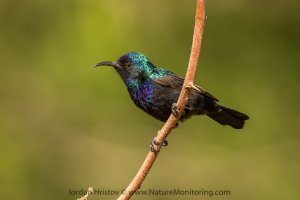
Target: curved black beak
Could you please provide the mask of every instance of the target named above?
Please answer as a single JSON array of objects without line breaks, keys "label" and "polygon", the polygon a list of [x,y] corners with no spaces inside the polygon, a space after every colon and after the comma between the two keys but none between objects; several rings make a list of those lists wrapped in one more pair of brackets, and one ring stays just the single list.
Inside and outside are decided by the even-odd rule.
[{"label": "curved black beak", "polygon": [[100,66],[113,66],[113,67],[121,69],[122,68],[118,63],[114,61],[115,62],[107,61],[103,61],[105,62],[100,62],[93,66],[93,68]]}]

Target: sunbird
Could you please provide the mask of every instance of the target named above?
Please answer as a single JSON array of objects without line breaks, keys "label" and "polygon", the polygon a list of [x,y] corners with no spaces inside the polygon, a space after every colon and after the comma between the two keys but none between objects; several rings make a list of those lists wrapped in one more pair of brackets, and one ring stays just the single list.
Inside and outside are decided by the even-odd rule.
[{"label": "sunbird", "polygon": [[[184,79],[178,76],[174,73],[165,69],[156,66],[143,54],[139,52],[130,52],[118,58],[116,61],[106,61],[97,63],[94,67],[103,66],[112,66],[117,72],[123,80],[132,99],[136,106],[153,117],[164,122],[167,120],[171,113],[176,114],[178,111],[176,104],[183,85]],[[195,115],[206,115],[217,122],[222,125],[228,125],[236,129],[240,129],[243,128],[245,121],[250,118],[245,114],[230,108],[228,108],[218,104],[218,99],[201,87],[197,85],[193,85],[189,97],[188,101],[180,118],[181,122]]]}]

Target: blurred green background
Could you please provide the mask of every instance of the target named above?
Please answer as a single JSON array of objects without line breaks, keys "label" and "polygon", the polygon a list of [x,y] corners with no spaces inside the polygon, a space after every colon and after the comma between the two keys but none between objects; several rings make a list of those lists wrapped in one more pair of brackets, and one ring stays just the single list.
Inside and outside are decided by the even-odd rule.
[{"label": "blurred green background", "polygon": [[[137,171],[149,148],[149,144],[162,124],[145,114],[134,106],[121,80],[112,68],[90,69],[95,63],[105,60],[112,60],[129,51],[139,51],[144,53],[156,64],[184,76],[190,51],[194,19],[195,1],[153,0],[149,1],[129,0],[66,0],[62,1],[46,0],[0,0],[0,134],[0,193],[1,199],[76,199],[80,196],[69,195],[69,189],[93,188],[124,189]],[[187,189],[230,190],[232,195],[213,197],[219,199],[299,199],[300,172],[299,139],[300,126],[299,105],[300,98],[299,89],[300,16],[299,12],[300,2],[296,0],[284,1],[257,1],[219,0],[206,2],[207,17],[202,52],[197,75],[197,82],[220,99],[222,104],[245,112],[251,117],[242,131],[219,125],[207,117],[195,117],[181,125],[168,138],[170,145],[164,148],[142,188],[170,189],[175,188]],[[132,199],[212,199],[207,196],[137,196]],[[117,196],[95,196],[90,199],[115,199]]]}]

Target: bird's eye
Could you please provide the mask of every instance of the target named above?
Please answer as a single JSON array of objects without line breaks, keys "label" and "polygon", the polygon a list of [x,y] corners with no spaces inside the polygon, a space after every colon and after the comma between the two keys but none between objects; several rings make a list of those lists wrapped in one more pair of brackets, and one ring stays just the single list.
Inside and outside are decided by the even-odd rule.
[{"label": "bird's eye", "polygon": [[130,62],[128,62],[124,65],[129,68],[130,67],[132,66],[132,63]]}]

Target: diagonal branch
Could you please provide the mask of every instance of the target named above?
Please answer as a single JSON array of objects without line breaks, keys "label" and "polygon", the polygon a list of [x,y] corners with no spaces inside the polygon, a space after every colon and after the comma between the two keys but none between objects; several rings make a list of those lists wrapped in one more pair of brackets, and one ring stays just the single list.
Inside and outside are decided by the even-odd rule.
[{"label": "diagonal branch", "polygon": [[[177,107],[179,110],[178,115],[174,116],[172,113],[162,128],[159,130],[155,139],[157,146],[158,150],[160,149],[163,143],[172,130],[176,125],[182,114],[187,103],[191,88],[195,87],[194,86],[194,79],[197,67],[200,51],[202,39],[203,30],[205,21],[205,9],[204,5],[206,0],[197,0],[195,22],[193,40],[189,62],[186,74],[184,83],[179,98],[177,102]],[[142,183],[145,179],[156,159],[158,155],[159,151],[156,152],[149,151],[149,152],[144,161],[138,172],[132,181],[118,199],[119,200],[126,200],[130,199],[133,194],[140,188]]]}]

